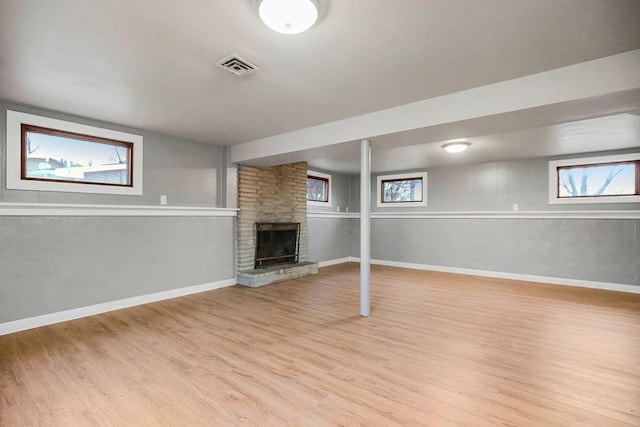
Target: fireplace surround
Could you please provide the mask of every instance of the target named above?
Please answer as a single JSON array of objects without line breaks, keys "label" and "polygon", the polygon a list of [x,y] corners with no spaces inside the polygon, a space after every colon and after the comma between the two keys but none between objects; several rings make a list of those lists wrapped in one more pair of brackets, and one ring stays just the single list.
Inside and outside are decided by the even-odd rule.
[{"label": "fireplace surround", "polygon": [[[238,206],[239,210],[237,220],[237,278],[238,284],[255,287],[312,274],[317,274],[319,264],[307,261],[307,207],[306,192],[307,166],[306,162],[294,163],[264,168],[240,165],[238,172]],[[257,258],[272,258],[271,256],[262,254],[262,249],[258,247],[258,225],[263,223],[280,224],[288,223],[298,224],[295,256],[288,250],[277,256],[279,261],[288,262],[275,264],[265,260],[258,262]]]}]

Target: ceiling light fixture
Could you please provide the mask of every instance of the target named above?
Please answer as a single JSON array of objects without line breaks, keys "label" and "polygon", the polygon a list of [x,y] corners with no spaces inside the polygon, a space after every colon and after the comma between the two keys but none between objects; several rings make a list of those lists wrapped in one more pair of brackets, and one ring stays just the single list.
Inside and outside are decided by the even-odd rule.
[{"label": "ceiling light fixture", "polygon": [[318,9],[313,0],[262,0],[259,5],[259,15],[261,19],[268,27],[277,32],[285,34],[297,34],[305,31],[311,27],[316,21],[318,17]]},{"label": "ceiling light fixture", "polygon": [[471,145],[469,142],[463,141],[455,141],[446,144],[441,147],[445,149],[445,151],[446,151],[450,153],[459,153],[464,151]]}]

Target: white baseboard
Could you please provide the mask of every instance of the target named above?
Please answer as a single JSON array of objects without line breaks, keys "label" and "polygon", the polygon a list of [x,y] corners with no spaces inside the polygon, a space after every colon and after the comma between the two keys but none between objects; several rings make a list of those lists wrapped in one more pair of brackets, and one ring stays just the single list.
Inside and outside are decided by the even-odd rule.
[{"label": "white baseboard", "polygon": [[340,264],[344,263],[351,262],[351,257],[345,257],[345,258],[323,261],[319,262],[319,267],[323,267]]},{"label": "white baseboard", "polygon": [[215,282],[175,289],[149,294],[82,307],[8,322],[0,323],[0,336],[29,329],[67,321],[135,306],[213,290],[234,285],[236,284],[236,277],[233,278]]},{"label": "white baseboard", "polygon": [[[431,265],[372,259],[370,264],[389,266],[412,269],[433,271],[498,278],[522,281],[536,282],[540,283],[579,287],[615,291],[640,294],[640,286],[594,281],[533,275],[492,271]],[[358,262],[361,260],[357,257],[350,257],[350,262]]]},{"label": "white baseboard", "polygon": [[[121,309],[208,291],[235,285],[236,278],[149,294],[82,307],[8,322],[0,323],[0,336],[25,330],[81,318]],[[603,282],[522,274],[431,265],[372,259],[371,263],[375,265],[382,265],[395,267],[489,277],[553,284],[632,293],[640,294],[640,286]],[[318,266],[323,267],[349,262],[360,262],[359,257],[346,257],[337,259],[320,262]]]}]

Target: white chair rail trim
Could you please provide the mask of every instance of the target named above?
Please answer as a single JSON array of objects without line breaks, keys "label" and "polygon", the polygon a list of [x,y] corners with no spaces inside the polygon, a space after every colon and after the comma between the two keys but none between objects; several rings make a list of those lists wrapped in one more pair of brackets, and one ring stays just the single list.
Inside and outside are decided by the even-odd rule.
[{"label": "white chair rail trim", "polygon": [[0,216],[183,216],[212,216],[233,217],[237,216],[237,209],[205,207],[167,206],[127,205],[105,205],[71,204],[25,203],[0,203]]},{"label": "white chair rail trim", "polygon": [[[470,212],[371,212],[371,219],[487,219],[618,219],[629,220],[640,219],[640,210],[594,210],[592,211],[504,211]],[[310,218],[359,218],[361,214],[357,212],[351,213],[337,213],[309,212],[307,216]]]}]

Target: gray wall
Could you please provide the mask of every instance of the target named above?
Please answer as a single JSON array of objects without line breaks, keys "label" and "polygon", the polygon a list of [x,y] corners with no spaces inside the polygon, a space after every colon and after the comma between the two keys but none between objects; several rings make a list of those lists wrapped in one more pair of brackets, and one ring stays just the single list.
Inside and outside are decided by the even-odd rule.
[{"label": "gray wall", "polygon": [[[640,285],[640,221],[615,219],[534,219],[372,218],[371,254],[373,259],[440,266],[635,285]],[[621,210],[639,210],[640,203],[556,205],[548,205],[548,159],[533,159],[529,160],[428,169],[428,206],[420,208],[378,208],[375,204],[375,188],[372,189],[372,211],[384,213],[403,212],[474,212],[511,211],[514,203],[518,203],[520,211]],[[359,175],[348,179],[351,211],[359,211]],[[350,230],[350,256],[359,256],[359,227],[356,219]],[[627,150],[567,157],[579,157],[634,152]]]},{"label": "gray wall", "polygon": [[235,274],[234,251],[234,217],[25,217],[0,217],[0,322],[4,322],[146,294],[233,278]]},{"label": "gray wall", "polygon": [[640,285],[640,220],[512,219],[372,219],[372,259],[491,271],[634,285]]},{"label": "gray wall", "polygon": [[[558,211],[581,210],[640,210],[640,203],[572,204],[548,204],[548,162],[552,160],[638,152],[637,149],[582,154],[577,155],[504,162],[498,162],[450,167],[428,168],[427,207],[406,208],[402,207],[376,207],[376,176],[397,173],[417,172],[414,170],[402,170],[372,175],[371,212],[409,212],[413,211],[436,212],[446,212],[511,211],[514,204],[519,204],[519,211]],[[348,178],[351,211],[359,211],[360,180],[358,175],[353,175]]]},{"label": "gray wall", "polygon": [[307,208],[309,212],[337,212],[339,207],[339,212],[346,212],[348,207],[351,212],[350,203],[350,196],[349,192],[350,188],[349,183],[351,177],[349,175],[336,173],[320,169],[309,167],[309,170],[325,173],[331,175],[331,206],[327,207],[310,205]]},{"label": "gray wall", "polygon": [[[328,217],[318,218],[311,217],[307,219],[308,237],[308,259],[317,262],[335,260],[351,256],[351,247],[353,222],[358,220],[346,218],[336,218]],[[310,167],[308,169],[331,175],[331,207],[308,205],[306,210],[310,213],[316,212],[337,213],[353,212],[350,203],[350,184],[351,176],[316,168]]]},{"label": "gray wall", "polygon": [[[168,205],[187,206],[218,206],[217,187],[223,172],[223,151],[221,147],[182,139],[109,123],[79,117],[57,112],[12,103],[0,100],[0,187],[0,202],[55,203],[90,204],[159,205],[160,195],[167,195]],[[10,190],[6,189],[5,159],[6,147],[6,109],[23,112],[100,127],[142,135],[144,139],[144,158],[143,196],[132,196]],[[220,200],[219,207],[223,206],[224,201]]]},{"label": "gray wall", "polygon": [[[186,217],[174,216],[160,217],[72,216],[0,216],[0,322],[4,322],[136,296],[234,278],[235,274],[235,217]],[[0,101],[0,139],[2,158],[0,173],[0,202],[59,203],[130,205],[158,205],[160,194],[168,195],[168,205],[216,207],[218,190],[226,164],[220,147],[58,113]],[[6,138],[6,108],[14,110],[139,134],[144,136],[144,196],[127,196],[8,190],[5,184],[4,158]]]},{"label": "gray wall", "polygon": [[349,218],[327,218],[309,217],[307,221],[308,233],[308,259],[314,261],[319,262],[339,259],[352,256],[352,242],[356,240],[354,232],[359,223],[357,219]]}]

